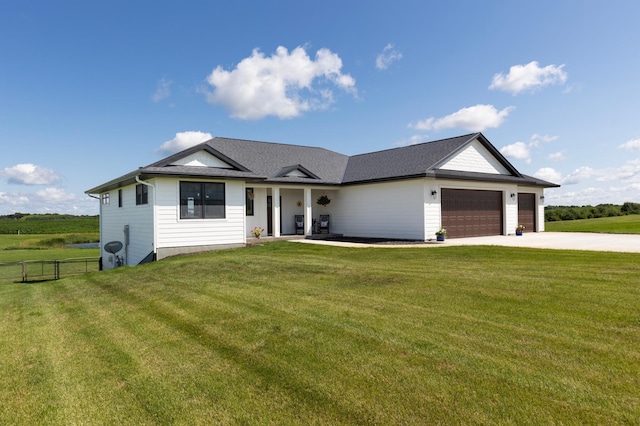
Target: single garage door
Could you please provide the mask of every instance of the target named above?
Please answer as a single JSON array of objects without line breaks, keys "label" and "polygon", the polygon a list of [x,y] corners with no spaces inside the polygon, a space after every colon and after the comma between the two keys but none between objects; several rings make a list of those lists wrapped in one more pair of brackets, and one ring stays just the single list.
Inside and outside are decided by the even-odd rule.
[{"label": "single garage door", "polygon": [[503,234],[503,197],[501,191],[442,189],[442,223],[447,232],[447,238],[499,235]]},{"label": "single garage door", "polygon": [[518,224],[525,226],[525,232],[536,232],[536,219],[535,194],[531,193],[518,193]]}]

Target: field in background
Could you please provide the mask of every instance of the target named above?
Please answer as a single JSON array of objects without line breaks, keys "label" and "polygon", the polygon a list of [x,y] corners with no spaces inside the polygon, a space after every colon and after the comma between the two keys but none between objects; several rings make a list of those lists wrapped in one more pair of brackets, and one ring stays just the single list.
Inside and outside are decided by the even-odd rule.
[{"label": "field in background", "polygon": [[586,219],[559,221],[545,223],[545,230],[552,232],[578,232],[609,233],[640,234],[640,214],[632,214],[630,215],[609,217]]},{"label": "field in background", "polygon": [[0,234],[57,234],[80,233],[99,233],[99,216],[80,216],[56,214],[32,214],[14,213],[16,214],[0,216]]},{"label": "field in background", "polygon": [[538,250],[496,247],[446,247],[411,249],[352,249],[278,242],[247,248],[174,258],[132,268],[122,268],[41,284],[0,285],[0,424],[79,424],[86,423],[151,424],[528,424],[634,424],[640,416],[640,360],[637,349],[640,345],[640,263],[636,254]]}]

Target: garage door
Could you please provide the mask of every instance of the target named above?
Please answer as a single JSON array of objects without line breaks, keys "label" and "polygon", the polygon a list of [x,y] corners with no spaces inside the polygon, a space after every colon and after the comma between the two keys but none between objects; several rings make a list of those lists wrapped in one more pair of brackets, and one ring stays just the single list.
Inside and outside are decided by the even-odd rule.
[{"label": "garage door", "polygon": [[537,231],[536,226],[536,221],[535,194],[531,193],[518,193],[518,223],[525,226],[525,232],[533,232]]},{"label": "garage door", "polygon": [[447,238],[499,235],[503,234],[503,199],[501,191],[466,190],[450,189],[442,189],[442,223],[447,232]]}]

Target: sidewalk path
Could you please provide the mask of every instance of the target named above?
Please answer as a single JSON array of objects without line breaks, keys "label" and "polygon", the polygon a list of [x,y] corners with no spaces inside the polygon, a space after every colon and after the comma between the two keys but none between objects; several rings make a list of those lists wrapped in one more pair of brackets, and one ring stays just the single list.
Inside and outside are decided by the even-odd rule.
[{"label": "sidewalk path", "polygon": [[346,247],[404,248],[409,247],[423,248],[468,245],[486,245],[571,250],[604,251],[640,253],[640,235],[620,234],[582,233],[558,232],[543,232],[541,233],[526,233],[522,236],[495,236],[447,239],[444,243],[431,241],[420,244],[396,244],[390,245],[353,243],[345,242],[301,239],[291,240],[300,243],[319,244]]}]

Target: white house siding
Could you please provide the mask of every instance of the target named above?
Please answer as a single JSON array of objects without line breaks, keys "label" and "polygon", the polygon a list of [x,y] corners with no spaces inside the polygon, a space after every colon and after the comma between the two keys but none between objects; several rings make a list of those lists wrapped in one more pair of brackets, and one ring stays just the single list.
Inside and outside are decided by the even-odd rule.
[{"label": "white house siding", "polygon": [[251,186],[251,184],[247,184],[246,186],[254,189],[254,216],[246,216],[246,236],[251,238],[251,230],[255,227],[262,227],[265,231],[265,235],[268,228],[267,223],[267,188]]},{"label": "white house siding", "polygon": [[[441,188],[436,180],[429,179],[425,179],[423,188],[424,194],[423,196],[425,201],[423,206],[424,216],[424,240],[435,239],[435,234],[442,226],[441,203]],[[431,195],[433,191],[436,191],[435,195]]]},{"label": "white house siding", "polygon": [[[365,184],[342,187],[331,202],[332,214],[331,233],[343,233],[346,236],[411,239],[424,240],[424,179],[398,181],[372,184]],[[314,216],[317,209],[314,204]]]},{"label": "white house siding", "polygon": [[475,140],[453,158],[440,167],[440,169],[495,174],[510,174],[487,149],[479,142]]},{"label": "white house siding", "polygon": [[153,190],[149,187],[148,204],[144,205],[136,205],[136,198],[135,185],[130,185],[122,188],[122,207],[118,207],[118,189],[110,191],[110,203],[106,205],[101,204],[100,220],[101,232],[101,253],[104,269],[110,269],[116,266],[116,260],[114,256],[104,251],[104,244],[113,241],[119,241],[125,244],[124,227],[129,225],[129,244],[122,249],[117,255],[122,257],[125,265],[136,265],[148,255],[153,252]]},{"label": "white house siding", "polygon": [[[245,219],[245,189],[244,182],[238,181],[225,181],[225,219],[180,219],[179,179],[160,178],[155,181],[157,197],[156,213],[157,217],[157,250],[159,259],[172,254],[204,250],[209,247],[242,245],[246,242]],[[187,181],[199,182],[203,181],[212,182],[214,180],[191,179],[183,179]],[[169,250],[180,247],[180,250]]]}]

